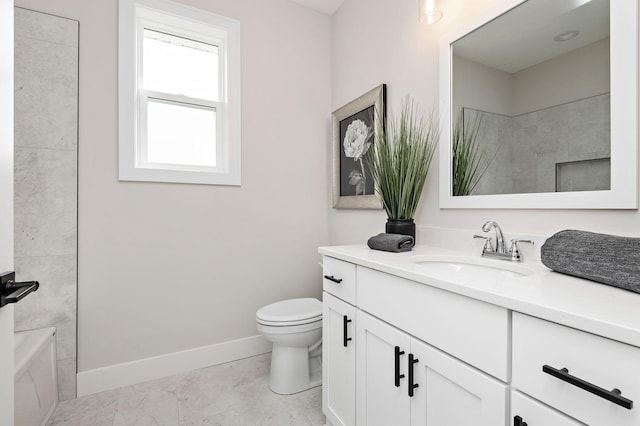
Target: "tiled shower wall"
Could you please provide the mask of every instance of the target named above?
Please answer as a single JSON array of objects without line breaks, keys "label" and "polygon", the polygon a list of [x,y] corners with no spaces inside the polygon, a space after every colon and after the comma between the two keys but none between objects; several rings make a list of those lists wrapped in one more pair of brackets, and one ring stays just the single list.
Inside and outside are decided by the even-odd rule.
[{"label": "tiled shower wall", "polygon": [[[606,158],[610,156],[610,94],[604,94],[512,117],[464,108],[465,122],[479,114],[482,121],[482,135],[477,139],[489,157],[495,156],[490,166],[473,193],[474,195],[492,194],[546,192],[556,192],[556,164]],[[607,161],[589,163],[588,181],[574,183],[574,190],[589,189],[610,189],[610,167]],[[573,177],[574,182],[581,180],[582,173],[576,173]]]},{"label": "tiled shower wall", "polygon": [[77,177],[78,69],[78,21],[71,20],[16,7],[15,12],[15,208],[15,267],[18,280],[39,280],[40,289],[17,304],[15,310],[16,331],[51,326],[56,326],[59,395],[62,400],[76,398],[76,324],[77,278]]}]

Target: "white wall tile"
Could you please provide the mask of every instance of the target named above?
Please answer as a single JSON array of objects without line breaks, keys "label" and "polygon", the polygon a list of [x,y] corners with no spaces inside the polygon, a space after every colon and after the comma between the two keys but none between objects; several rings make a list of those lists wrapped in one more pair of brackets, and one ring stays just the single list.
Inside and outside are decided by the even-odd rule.
[{"label": "white wall tile", "polygon": [[[38,40],[25,37],[15,37],[15,64],[16,68],[15,83],[16,146],[77,150],[78,93],[78,48],[54,43],[50,41]],[[50,16],[29,11],[32,16]],[[21,22],[27,21],[25,13]],[[20,23],[16,22],[16,30]]]},{"label": "white wall tile", "polygon": [[15,266],[18,280],[40,280],[40,289],[23,300],[15,309],[16,331],[49,326],[56,327],[59,396],[62,401],[76,396],[77,262],[77,178],[78,74],[78,22],[32,11],[16,8],[15,31],[15,100],[14,199]]},{"label": "white wall tile", "polygon": [[14,10],[15,30],[15,35],[50,42],[50,43],[61,44],[78,48],[78,21],[61,17],[16,7]]}]

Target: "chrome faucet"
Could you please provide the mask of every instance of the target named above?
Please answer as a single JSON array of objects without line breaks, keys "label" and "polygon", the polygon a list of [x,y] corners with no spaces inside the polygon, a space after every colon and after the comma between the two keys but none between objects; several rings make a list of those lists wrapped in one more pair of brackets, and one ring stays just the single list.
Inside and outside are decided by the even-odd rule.
[{"label": "chrome faucet", "polygon": [[517,262],[522,261],[522,257],[517,244],[519,242],[523,243],[534,244],[533,240],[517,239],[512,239],[510,248],[507,250],[504,243],[504,237],[500,226],[494,221],[488,221],[482,226],[482,230],[484,233],[488,233],[493,229],[495,232],[495,239],[496,243],[494,247],[492,237],[489,235],[474,235],[474,238],[485,239],[485,243],[483,247],[482,256]]},{"label": "chrome faucet", "polygon": [[496,241],[495,252],[500,253],[506,253],[504,243],[504,239],[502,231],[499,225],[494,221],[487,221],[482,227],[482,231],[486,233],[490,232],[493,228],[495,231],[495,237]]}]

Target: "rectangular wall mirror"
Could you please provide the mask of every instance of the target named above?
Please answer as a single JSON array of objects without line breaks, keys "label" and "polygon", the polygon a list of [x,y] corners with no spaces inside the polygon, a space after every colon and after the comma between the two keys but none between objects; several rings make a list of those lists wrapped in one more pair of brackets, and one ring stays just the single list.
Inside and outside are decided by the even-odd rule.
[{"label": "rectangular wall mirror", "polygon": [[440,208],[558,208],[637,209],[637,90],[638,0],[506,0],[498,8],[442,37],[440,59],[440,95],[444,126],[440,146]]}]

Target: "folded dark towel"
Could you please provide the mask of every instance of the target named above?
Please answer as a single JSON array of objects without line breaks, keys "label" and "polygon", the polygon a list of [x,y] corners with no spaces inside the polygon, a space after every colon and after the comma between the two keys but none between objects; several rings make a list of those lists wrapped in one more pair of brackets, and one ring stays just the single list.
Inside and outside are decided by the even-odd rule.
[{"label": "folded dark towel", "polygon": [[640,293],[640,238],[631,238],[573,230],[565,230],[555,234],[547,240],[541,248],[541,257],[542,263],[554,271],[578,277]]},{"label": "folded dark towel", "polygon": [[397,234],[381,233],[368,239],[368,244],[371,249],[392,252],[404,252],[411,251],[414,244],[414,240],[412,236]]}]

